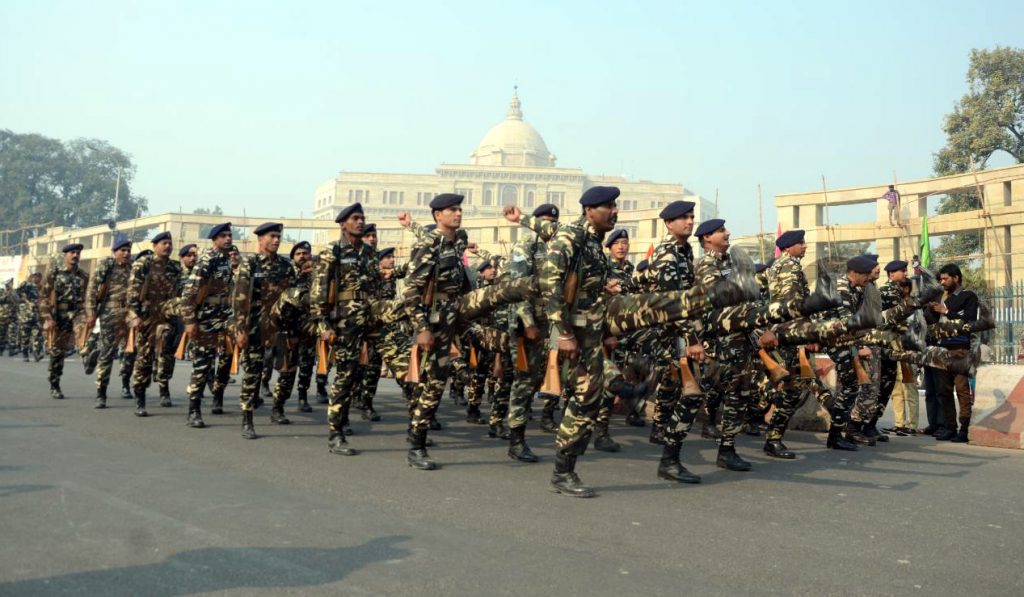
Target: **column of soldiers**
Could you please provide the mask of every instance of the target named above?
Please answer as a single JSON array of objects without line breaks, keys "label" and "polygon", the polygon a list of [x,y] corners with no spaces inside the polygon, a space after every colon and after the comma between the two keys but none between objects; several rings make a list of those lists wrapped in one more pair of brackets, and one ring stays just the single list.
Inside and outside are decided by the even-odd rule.
[{"label": "column of soldiers", "polygon": [[[593,438],[596,450],[619,450],[607,429],[616,397],[625,405],[627,423],[643,427],[646,398],[653,396],[650,442],[663,447],[655,475],[677,483],[702,481],[682,464],[682,444],[702,411],[719,446],[716,465],[735,472],[753,468],[736,451],[736,437],[747,424],[755,434],[770,408],[764,453],[783,460],[796,457],[782,441],[790,419],[805,396],[813,395],[831,414],[827,447],[846,451],[881,441],[876,425],[901,362],[967,372],[974,363],[918,341],[906,333],[908,318],[939,298],[941,290],[928,275],[914,293],[903,261],[887,264],[890,281],[881,296],[873,284],[880,268],[872,256],[854,257],[836,281],[821,262],[813,292],[800,264],[806,248],[801,230],[788,231],[776,240],[783,256],[758,271],[744,252],[730,249],[730,234],[723,219],[695,222],[693,202],[675,201],[661,211],[667,235],[636,271],[627,259],[629,236],[616,228],[618,188],[594,186],[579,198],[583,213],[572,222],[559,222],[559,207],[547,204],[526,215],[511,205],[504,217],[534,232],[517,241],[505,260],[472,247],[461,227],[463,196],[443,193],[430,202],[434,223],[424,228],[403,213],[399,221],[417,235],[407,265],[395,267],[393,249],[377,250],[376,231],[357,202],[338,213],[339,238],[314,258],[308,242],[295,243],[287,259],[278,253],[284,226],[270,221],[254,229],[260,251],[233,264],[232,224],[213,226],[205,252],[187,244],[172,261],[173,240],[166,231],[151,238],[152,248],[131,261],[131,242],[118,241],[90,278],[77,267],[82,245],[69,245],[43,278],[37,306],[48,349],[51,395],[59,399],[64,356],[97,328],[96,408],[104,408],[112,361],[119,350],[132,355],[130,383],[138,417],[146,417],[146,388],[156,380],[163,407],[172,406],[168,385],[175,360],[191,352],[187,426],[201,429],[204,389],[212,387],[212,414],[221,414],[229,370],[241,366],[242,438],[257,439],[254,416],[271,369],[277,371],[270,422],[288,424],[284,409],[297,379],[299,412],[312,412],[307,396],[314,372],[336,371],[327,393],[328,451],[350,457],[359,452],[348,444],[350,410],[354,404],[371,423],[380,420],[373,401],[383,364],[402,388],[409,414],[407,465],[420,470],[434,470],[429,432],[440,428],[435,415],[459,355],[469,366],[467,423],[487,423],[489,436],[508,440],[508,457],[521,463],[539,462],[524,438],[532,400],[540,397],[540,430],[557,434],[551,491],[579,498],[596,495],[575,470]],[[995,325],[985,312],[976,323],[945,321],[928,328],[934,338],[974,332]],[[811,367],[814,352],[826,352],[836,364],[839,391],[828,391]],[[10,345],[11,287],[0,293],[0,340]],[[878,353],[880,388],[864,382],[863,365]],[[489,380],[493,381],[490,414],[485,422],[481,409]],[[466,251],[481,259],[471,284]],[[21,303],[34,304],[30,281]],[[694,257],[693,239],[703,254]]]}]

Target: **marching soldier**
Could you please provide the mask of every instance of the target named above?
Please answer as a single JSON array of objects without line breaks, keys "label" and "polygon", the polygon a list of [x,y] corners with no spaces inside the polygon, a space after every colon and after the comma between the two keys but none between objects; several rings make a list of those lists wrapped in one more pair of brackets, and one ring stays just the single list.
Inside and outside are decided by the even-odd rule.
[{"label": "marching soldier", "polygon": [[[157,361],[155,371],[154,378],[158,386],[161,405],[170,405],[171,401],[169,384],[173,374],[176,361],[176,349],[183,333],[183,324],[176,310],[165,327],[159,343],[161,349],[156,357]],[[179,297],[198,257],[197,245],[189,243],[178,250],[180,271],[172,296]]]},{"label": "marching soldier", "polygon": [[[7,280],[0,288],[0,356],[7,348],[10,341],[11,346],[14,345],[12,336],[15,329],[17,318],[16,297],[12,279]],[[12,357],[14,352],[10,352]]]},{"label": "marching soldier", "polygon": [[115,355],[119,348],[123,348],[128,335],[127,320],[127,295],[128,283],[131,266],[131,241],[125,238],[112,243],[112,256],[101,261],[90,279],[86,295],[85,309],[86,315],[86,330],[92,330],[98,320],[100,325],[96,378],[97,391],[95,409],[106,409],[107,388]]},{"label": "marching soldier", "polygon": [[83,244],[73,243],[62,247],[63,260],[59,263],[55,261],[51,270],[46,276],[40,299],[39,309],[44,331],[47,335],[50,360],[48,369],[51,397],[55,399],[64,399],[60,384],[66,353],[76,344],[75,326],[84,306],[88,275],[78,268]]},{"label": "marching soldier", "polygon": [[[277,329],[270,313],[281,294],[292,285],[296,273],[291,262],[278,254],[283,224],[268,222],[257,227],[254,232],[258,239],[259,253],[243,260],[236,273],[232,299],[235,342],[244,355],[242,359],[244,370],[240,394],[240,408],[242,412],[242,438],[254,440],[258,437],[254,428],[253,413],[268,352],[272,351],[276,342]],[[291,422],[284,416],[284,399],[275,398],[270,419],[272,423],[284,425]],[[282,351],[287,350],[285,346],[279,346]]]},{"label": "marching soldier", "polygon": [[[151,238],[152,251],[144,251],[132,264],[127,294],[128,314],[128,325],[135,337],[135,357],[131,380],[132,391],[136,402],[135,416],[146,417],[146,392],[151,381],[155,362],[168,348],[161,343],[169,343],[171,335],[168,331],[174,325],[181,301],[177,292],[183,270],[179,263],[170,259],[173,249],[172,233],[164,231]],[[161,385],[161,407],[172,407],[169,393],[165,393]]]},{"label": "marching soldier", "polygon": [[[213,227],[207,237],[213,241],[213,246],[202,253],[197,262],[182,293],[181,315],[185,326],[185,334],[193,346],[193,369],[187,391],[189,395],[189,409],[187,425],[193,428],[205,428],[201,413],[202,392],[211,369],[216,361],[218,352],[224,345],[231,312],[230,297],[230,287],[232,280],[232,266],[228,255],[232,244],[232,225],[228,222]],[[212,413],[223,412],[223,392],[228,380],[229,370],[227,366],[220,366],[213,380],[213,404]]]},{"label": "marching soldier", "polygon": [[17,299],[16,305],[17,317],[14,326],[13,342],[20,345],[24,361],[28,363],[30,353],[36,362],[40,361],[44,353],[44,345],[40,325],[39,309],[40,287],[42,280],[42,273],[35,272],[16,289]]},{"label": "marching soldier", "polygon": [[281,294],[271,313],[271,319],[285,339],[285,351],[276,365],[278,376],[273,394],[275,401],[284,404],[290,396],[297,374],[298,411],[308,413],[313,411],[308,402],[308,393],[315,363],[315,347],[318,334],[310,318],[309,295],[313,266],[310,243],[301,240],[292,247],[290,254],[295,270],[295,278],[291,287]]}]

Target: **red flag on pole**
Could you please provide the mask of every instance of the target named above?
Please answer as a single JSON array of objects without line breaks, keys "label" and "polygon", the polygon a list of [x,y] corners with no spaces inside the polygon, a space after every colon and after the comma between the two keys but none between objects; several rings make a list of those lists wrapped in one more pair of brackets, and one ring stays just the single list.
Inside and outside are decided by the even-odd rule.
[{"label": "red flag on pole", "polygon": [[[776,241],[782,233],[781,227],[781,223],[777,223]],[[781,251],[776,244],[774,251],[774,257],[777,258],[781,256]]]},{"label": "red flag on pole", "polygon": [[655,246],[654,248],[653,242],[649,247],[649,248],[646,254],[646,259],[648,259],[649,260],[652,256],[654,252]]}]

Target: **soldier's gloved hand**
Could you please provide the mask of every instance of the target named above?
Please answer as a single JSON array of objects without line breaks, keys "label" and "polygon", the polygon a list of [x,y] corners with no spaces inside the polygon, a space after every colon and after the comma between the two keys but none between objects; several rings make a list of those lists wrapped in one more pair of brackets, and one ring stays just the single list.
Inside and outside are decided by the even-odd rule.
[{"label": "soldier's gloved hand", "polygon": [[609,350],[614,350],[619,345],[619,341],[617,337],[613,336],[606,336],[602,341],[605,347]]},{"label": "soldier's gloved hand", "polygon": [[763,333],[758,339],[758,342],[761,347],[768,350],[772,350],[778,346],[778,340],[774,333],[769,330]]},{"label": "soldier's gloved hand", "polygon": [[619,294],[621,291],[621,282],[618,278],[609,280],[606,284],[605,289],[609,294]]},{"label": "soldier's gloved hand", "polygon": [[186,337],[194,337],[196,333],[196,324],[192,323],[193,324],[186,324],[184,329],[184,333]]},{"label": "soldier's gloved hand", "polygon": [[540,329],[536,326],[527,326],[524,330],[524,335],[527,340],[532,341],[536,341],[540,336]]},{"label": "soldier's gloved hand", "polygon": [[692,360],[698,362],[703,362],[705,359],[705,352],[702,344],[688,345],[686,351],[687,360]]},{"label": "soldier's gloved hand", "polygon": [[512,223],[519,223],[522,217],[522,213],[520,209],[514,205],[508,205],[503,208],[503,214],[506,219],[507,220]]},{"label": "soldier's gloved hand", "polygon": [[336,335],[333,331],[328,329],[324,331],[320,334],[321,341],[322,339],[326,344],[330,345],[334,343],[336,339]]},{"label": "soldier's gloved hand", "polygon": [[411,225],[412,221],[411,215],[407,211],[403,211],[398,214],[398,220],[400,224],[403,228],[407,228]]},{"label": "soldier's gloved hand", "polygon": [[572,333],[560,336],[557,344],[559,356],[564,359],[576,360],[579,354],[578,342]]},{"label": "soldier's gloved hand", "polygon": [[246,349],[248,341],[248,337],[247,333],[243,331],[240,331],[235,333],[236,343],[240,349]]},{"label": "soldier's gloved hand", "polygon": [[428,352],[432,350],[435,342],[433,334],[428,330],[423,330],[416,335],[416,342],[422,352],[423,351]]},{"label": "soldier's gloved hand", "polygon": [[136,317],[133,317],[129,322],[129,327],[132,329],[138,329],[141,325],[142,322],[140,318]]}]

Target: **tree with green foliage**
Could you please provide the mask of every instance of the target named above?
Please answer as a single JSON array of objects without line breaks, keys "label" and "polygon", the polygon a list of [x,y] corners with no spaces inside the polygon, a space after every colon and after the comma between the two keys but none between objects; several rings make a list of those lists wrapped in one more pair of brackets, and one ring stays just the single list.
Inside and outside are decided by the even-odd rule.
[{"label": "tree with green foliage", "polygon": [[147,200],[131,190],[137,168],[127,153],[102,140],[94,139],[76,139],[67,143],[36,134],[20,134],[0,129],[0,228],[14,228],[53,221],[54,225],[84,227],[105,223],[111,218],[118,177],[120,172],[117,212],[113,217],[118,220],[137,217],[147,210]]}]

